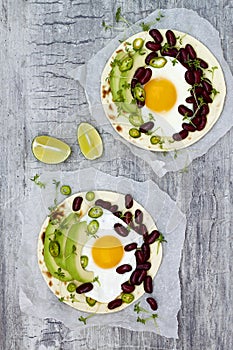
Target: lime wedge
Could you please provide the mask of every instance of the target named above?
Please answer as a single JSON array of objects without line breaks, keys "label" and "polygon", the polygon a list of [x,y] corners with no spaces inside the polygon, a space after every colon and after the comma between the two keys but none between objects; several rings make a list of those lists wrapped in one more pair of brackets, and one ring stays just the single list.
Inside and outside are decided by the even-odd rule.
[{"label": "lime wedge", "polygon": [[87,123],[82,123],[78,126],[77,135],[78,141],[81,151],[85,158],[90,159],[88,160],[93,160],[100,157],[102,155],[103,151],[103,145],[102,140],[98,132],[97,131],[91,124]]},{"label": "lime wedge", "polygon": [[66,160],[69,156],[71,152],[71,149],[67,144],[60,140],[49,136],[38,136],[33,140],[32,145],[32,151],[35,158],[44,163],[49,164],[57,164],[62,162]]}]

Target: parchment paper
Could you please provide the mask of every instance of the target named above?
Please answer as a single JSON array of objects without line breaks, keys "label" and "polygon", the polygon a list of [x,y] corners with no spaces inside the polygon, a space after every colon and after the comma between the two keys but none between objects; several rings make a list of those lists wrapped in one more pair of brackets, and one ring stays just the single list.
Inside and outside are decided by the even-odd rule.
[{"label": "parchment paper", "polygon": [[[182,169],[190,164],[195,159],[206,153],[233,125],[233,103],[232,105],[233,78],[229,67],[224,58],[218,31],[206,20],[200,17],[197,13],[192,10],[182,8],[178,9],[157,10],[150,14],[147,18],[143,19],[144,23],[157,22],[152,27],[163,28],[169,28],[179,30],[187,33],[193,36],[207,46],[217,59],[222,67],[225,77],[227,92],[224,109],[219,119],[212,129],[199,141],[193,145],[185,149],[179,151],[177,157],[170,156],[164,157],[164,154],[149,152],[139,148],[131,144],[118,135],[112,127],[105,116],[101,103],[100,92],[100,84],[102,72],[107,61],[114,51],[119,45],[119,39],[124,39],[142,30],[139,24],[142,20],[138,22],[113,39],[101,50],[85,64],[67,73],[79,81],[85,90],[89,106],[90,112],[97,122],[99,128],[113,135],[114,138],[118,139],[130,148],[131,152],[140,157],[150,164],[155,173],[160,177],[169,171],[176,171]],[[158,17],[160,10],[164,16],[160,21],[154,20]]]},{"label": "parchment paper", "polygon": [[[35,316],[42,319],[47,318],[54,318],[61,321],[72,330],[85,326],[78,319],[80,315],[89,316],[62,303],[48,288],[39,269],[37,259],[37,244],[40,228],[48,213],[48,207],[52,205],[55,197],[55,187],[52,180],[60,181],[61,185],[69,184],[72,189],[72,193],[89,190],[110,190],[122,193],[131,193],[136,200],[143,205],[155,220],[158,228],[164,235],[168,243],[163,243],[163,258],[159,271],[154,280],[154,289],[153,294],[159,305],[157,312],[159,316],[157,322],[157,328],[151,319],[145,325],[136,321],[138,316],[142,318],[150,316],[142,313],[137,315],[133,310],[134,304],[119,312],[107,315],[96,315],[88,320],[87,326],[93,325],[119,326],[130,329],[141,331],[145,330],[159,333],[161,335],[174,338],[178,337],[177,332],[178,325],[177,316],[181,304],[180,293],[180,284],[178,275],[186,225],[185,217],[178,208],[173,200],[154,183],[152,181],[138,182],[122,177],[114,177],[92,168],[72,172],[45,172],[39,179],[46,184],[45,189],[41,189],[32,182],[30,196],[26,201],[20,211],[22,215],[23,227],[23,233],[18,261],[18,277],[20,307],[23,312],[31,316]],[[151,311],[145,300],[148,295],[144,294],[140,300],[142,306]],[[63,200],[65,196],[59,195],[58,202]]]}]

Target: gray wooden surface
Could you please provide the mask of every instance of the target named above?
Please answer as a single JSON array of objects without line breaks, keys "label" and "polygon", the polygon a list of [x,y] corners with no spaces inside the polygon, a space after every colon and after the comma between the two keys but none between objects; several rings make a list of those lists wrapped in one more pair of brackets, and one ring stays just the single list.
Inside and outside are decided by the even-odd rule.
[{"label": "gray wooden surface", "polygon": [[78,83],[67,77],[66,71],[85,62],[106,43],[112,34],[103,30],[101,23],[103,19],[110,23],[118,6],[122,6],[122,12],[132,21],[142,18],[157,8],[185,7],[194,9],[220,31],[225,58],[233,70],[233,40],[233,2],[225,0],[214,1],[210,0],[168,0],[164,1],[144,0],[117,1],[109,0],[0,0],[0,62],[1,142],[1,208],[0,249],[0,350],[49,349],[97,349],[118,350],[122,349],[147,350],[151,349],[224,350],[233,349],[232,320],[232,271],[233,261],[231,233],[232,229],[232,130],[202,157],[193,162],[186,173],[170,173],[161,179],[157,178],[146,164],[141,160],[132,156],[127,148],[107,134],[102,135],[106,147],[118,147],[118,156],[107,162],[105,156],[93,165],[114,175],[120,174],[141,181],[151,178],[175,200],[178,196],[183,210],[187,215],[188,223],[180,270],[182,306],[178,315],[179,325],[179,340],[169,339],[147,332],[139,333],[117,328],[98,327],[92,328],[85,328],[72,332],[61,322],[54,320],[40,320],[21,314],[18,301],[18,290],[15,280],[17,268],[17,254],[22,232],[20,218],[17,207],[29,190],[29,173],[34,174],[50,168],[35,161],[31,153],[30,146],[33,136],[46,132],[62,138],[73,146],[73,153],[70,159],[59,167],[62,171],[76,169],[80,166],[81,156],[75,141],[75,132],[78,121],[91,118],[86,111],[87,105],[83,89]]}]

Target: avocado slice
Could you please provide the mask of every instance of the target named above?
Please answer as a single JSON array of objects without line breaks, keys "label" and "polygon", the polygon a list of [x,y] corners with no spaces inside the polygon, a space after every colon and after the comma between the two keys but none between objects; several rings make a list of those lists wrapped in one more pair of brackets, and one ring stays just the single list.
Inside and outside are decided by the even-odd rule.
[{"label": "avocado slice", "polygon": [[44,261],[47,268],[50,274],[54,277],[62,281],[70,281],[73,279],[71,275],[65,270],[61,269],[61,267],[56,263],[55,258],[50,254],[49,247],[49,242],[55,238],[55,234],[56,226],[49,223],[46,229],[45,235],[44,246]]},{"label": "avocado slice", "polygon": [[[120,106],[122,110],[128,113],[137,114],[141,113],[139,109],[136,104],[132,103],[133,95],[132,97],[130,85],[127,89],[127,84],[131,84],[131,80],[132,80],[137,67],[144,66],[145,64],[145,56],[138,53],[140,52],[135,52],[133,56],[134,63],[132,68],[127,71],[121,72],[118,64],[115,64],[112,69],[109,77],[111,93],[112,93],[112,98],[115,103]],[[129,55],[122,51],[116,55],[115,60],[120,62]]]},{"label": "avocado slice", "polygon": [[60,252],[58,256],[54,258],[55,262],[63,269],[66,269],[65,252],[65,248],[68,232],[71,226],[78,221],[78,217],[76,213],[71,213],[62,221],[60,225],[55,231],[55,239],[58,243],[60,247]]},{"label": "avocado slice", "polygon": [[67,239],[66,241],[65,252],[66,270],[72,275],[73,279],[82,282],[88,282],[93,281],[94,277],[94,272],[84,270],[81,264],[81,257],[82,249],[84,245],[88,240],[87,233],[87,225],[86,220],[82,222],[76,223],[72,225],[68,233]]}]

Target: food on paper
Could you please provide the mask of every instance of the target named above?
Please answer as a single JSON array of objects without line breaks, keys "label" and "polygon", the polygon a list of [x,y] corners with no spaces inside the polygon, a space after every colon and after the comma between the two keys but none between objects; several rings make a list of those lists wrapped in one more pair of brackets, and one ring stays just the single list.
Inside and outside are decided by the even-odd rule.
[{"label": "food on paper", "polygon": [[[75,194],[65,199],[51,214],[44,222],[38,239],[38,261],[41,272],[48,286],[59,299],[69,305],[79,310],[97,313],[108,313],[122,310],[145,293],[151,294],[153,290],[153,279],[161,263],[162,255],[161,234],[157,229],[152,217],[140,204],[136,202],[130,194],[124,195],[119,193],[107,191],[90,191]],[[155,304],[150,298],[150,305],[155,308]]]},{"label": "food on paper", "polygon": [[108,61],[102,74],[101,83],[101,98],[105,113],[116,132],[129,142],[139,147],[153,151],[167,151],[187,147],[202,138],[212,127],[220,116],[224,103],[226,88],[222,69],[211,51],[198,40],[187,34],[175,30],[159,29],[150,29],[152,30],[135,34],[120,44]]}]

